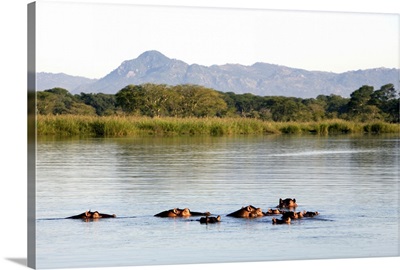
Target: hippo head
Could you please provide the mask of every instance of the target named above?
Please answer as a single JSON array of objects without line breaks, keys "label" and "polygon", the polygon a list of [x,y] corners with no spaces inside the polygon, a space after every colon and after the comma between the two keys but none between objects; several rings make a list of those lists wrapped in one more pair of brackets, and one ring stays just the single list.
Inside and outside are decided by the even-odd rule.
[{"label": "hippo head", "polygon": [[268,209],[268,213],[273,214],[281,214],[281,211],[278,209]]},{"label": "hippo head", "polygon": [[191,216],[190,210],[188,208],[184,208],[180,213],[180,216],[186,217]]},{"label": "hippo head", "polygon": [[284,223],[290,224],[291,223],[291,219],[292,218],[288,217],[284,219],[283,218]]},{"label": "hippo head", "polygon": [[290,224],[291,222],[291,218],[289,217],[285,217],[281,219],[279,219],[273,218],[272,221],[273,224]]},{"label": "hippo head", "polygon": [[255,214],[255,217],[260,217],[264,216],[264,213],[263,213],[261,208],[257,208],[256,210],[252,211],[252,214]]},{"label": "hippo head", "polygon": [[260,217],[264,216],[264,213],[263,213],[261,208],[257,208],[253,206],[250,205],[245,208],[245,209],[248,213],[248,217],[253,218]]},{"label": "hippo head", "polygon": [[208,216],[200,218],[199,222],[205,224],[212,223],[217,223],[221,221],[221,218],[219,214],[217,217],[210,217]]},{"label": "hippo head", "polygon": [[291,199],[292,198],[287,198],[283,200],[280,197],[279,202],[279,203],[278,207],[281,208],[296,208],[297,206],[296,200],[295,198]]},{"label": "hippo head", "polygon": [[101,217],[98,211],[96,211],[92,214],[92,218],[94,219],[101,218]]},{"label": "hippo head", "polygon": [[308,217],[313,217],[320,214],[318,213],[320,212],[315,211],[317,212],[303,211],[303,216]]},{"label": "hippo head", "polygon": [[256,208],[250,205],[246,207],[246,209],[248,212],[252,212],[256,210]]}]

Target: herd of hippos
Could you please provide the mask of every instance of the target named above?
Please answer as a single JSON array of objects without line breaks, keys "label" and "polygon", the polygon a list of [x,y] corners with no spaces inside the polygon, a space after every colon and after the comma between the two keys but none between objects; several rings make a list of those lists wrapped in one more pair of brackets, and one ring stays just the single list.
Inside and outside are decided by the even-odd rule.
[{"label": "herd of hippos", "polygon": [[[268,209],[267,212],[263,212],[261,208],[257,208],[251,205],[249,205],[227,215],[228,217],[243,218],[256,218],[265,216],[282,215],[280,219],[272,218],[272,224],[290,224],[292,219],[299,219],[305,217],[313,217],[319,214],[318,212],[312,212],[308,211],[298,212],[295,211],[297,207],[296,199],[288,198],[284,200],[280,199],[276,209]],[[161,217],[174,218],[181,217],[202,216],[199,220],[201,224],[217,223],[221,221],[221,216],[213,217],[210,212],[193,212],[186,208],[182,209],[178,208],[167,210],[154,215],[156,217]],[[116,214],[104,214],[97,211],[93,212],[89,210],[81,214],[68,217],[66,219],[82,219],[87,220],[105,218],[115,218]]]}]

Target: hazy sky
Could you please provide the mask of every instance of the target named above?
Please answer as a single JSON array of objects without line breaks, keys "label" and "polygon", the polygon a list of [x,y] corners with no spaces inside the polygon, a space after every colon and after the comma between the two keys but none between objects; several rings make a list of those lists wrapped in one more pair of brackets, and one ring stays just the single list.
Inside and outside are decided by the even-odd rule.
[{"label": "hazy sky", "polygon": [[264,62],[311,70],[319,70],[336,72],[379,67],[399,67],[399,15],[377,14],[262,10],[207,8],[152,7],[129,5],[86,4],[72,3],[37,2],[37,72],[60,72],[92,78],[102,78],[126,60],[134,59],[146,50],[157,50],[169,57],[179,59],[191,64],[196,63],[204,65],[235,63],[250,65],[256,62]]}]

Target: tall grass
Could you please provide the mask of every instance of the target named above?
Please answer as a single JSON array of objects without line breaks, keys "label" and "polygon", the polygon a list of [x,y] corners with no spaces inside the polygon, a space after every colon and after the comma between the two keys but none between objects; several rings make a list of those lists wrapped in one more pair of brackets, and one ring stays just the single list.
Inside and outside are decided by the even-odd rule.
[{"label": "tall grass", "polygon": [[317,134],[321,135],[336,134],[365,133],[400,133],[399,124],[393,124],[382,122],[366,123],[362,123],[339,120],[331,120],[316,122],[267,122],[259,120],[246,118],[154,118],[127,116],[109,116],[105,117],[91,116],[63,115],[55,116],[51,115],[45,116],[40,114],[37,118],[37,132],[38,136],[50,135],[63,136],[88,136],[105,137],[128,136],[140,136],[144,135],[165,136],[188,135],[205,135],[216,136],[246,134]]}]

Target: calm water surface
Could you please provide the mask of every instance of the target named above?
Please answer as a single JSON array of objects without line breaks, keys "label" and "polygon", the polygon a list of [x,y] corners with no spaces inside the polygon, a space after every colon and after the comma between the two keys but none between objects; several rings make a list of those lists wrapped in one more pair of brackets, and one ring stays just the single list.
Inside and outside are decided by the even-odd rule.
[{"label": "calm water surface", "polygon": [[[79,139],[63,140],[40,139],[37,148],[37,268],[47,268],[115,266],[221,262],[239,262],[296,259],[345,258],[399,255],[399,136],[258,136],[254,137],[184,137],[160,138]],[[319,211],[320,215],[314,218],[296,220],[290,225],[272,225],[270,216],[249,220],[226,217],[227,214],[250,204],[266,210],[276,206],[280,198],[295,197],[299,205],[297,210]],[[175,207],[187,207],[194,211],[209,211],[214,215],[222,215],[222,221],[218,224],[202,225],[195,218],[181,219],[154,218],[154,214]],[[116,219],[106,219],[91,222],[63,218],[89,210],[118,215]]]}]

